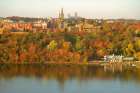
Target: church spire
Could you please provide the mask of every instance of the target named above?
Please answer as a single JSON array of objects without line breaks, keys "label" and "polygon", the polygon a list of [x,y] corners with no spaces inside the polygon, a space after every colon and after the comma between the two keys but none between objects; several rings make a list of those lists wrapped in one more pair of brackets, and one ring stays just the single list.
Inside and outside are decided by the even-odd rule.
[{"label": "church spire", "polygon": [[63,19],[64,21],[64,12],[62,7],[60,15],[62,16],[60,17],[62,21]]}]

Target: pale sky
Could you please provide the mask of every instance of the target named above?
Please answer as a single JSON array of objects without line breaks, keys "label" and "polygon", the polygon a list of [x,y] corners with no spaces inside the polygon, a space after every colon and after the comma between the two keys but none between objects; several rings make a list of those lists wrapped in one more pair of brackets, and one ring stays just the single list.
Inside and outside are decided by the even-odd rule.
[{"label": "pale sky", "polygon": [[69,13],[73,16],[74,12],[78,12],[78,15],[82,17],[91,18],[125,18],[140,19],[140,0],[0,0],[0,16],[4,17],[9,16],[16,16],[35,17],[57,17],[58,15],[59,10],[62,8],[64,8],[65,17],[67,17],[68,12]]}]

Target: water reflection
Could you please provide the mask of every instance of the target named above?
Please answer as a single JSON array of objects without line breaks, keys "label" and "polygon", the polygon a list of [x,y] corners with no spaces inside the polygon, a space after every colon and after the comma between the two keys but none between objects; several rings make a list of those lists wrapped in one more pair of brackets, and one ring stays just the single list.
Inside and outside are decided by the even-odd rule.
[{"label": "water reflection", "polygon": [[[11,85],[13,80],[15,86],[18,87],[19,84],[23,84],[25,89],[28,87],[33,86],[31,87],[36,88],[37,85],[39,89],[44,90],[51,91],[47,93],[93,93],[93,89],[95,90],[97,89],[98,91],[96,92],[104,92],[105,89],[104,86],[113,88],[117,87],[119,91],[120,86],[123,86],[121,90],[125,89],[127,90],[128,88],[128,91],[123,91],[129,93],[129,86],[130,87],[134,89],[135,90],[140,91],[140,69],[124,67],[122,66],[106,66],[102,67],[98,66],[85,66],[61,65],[56,65],[58,66],[52,65],[1,65],[0,68],[0,93],[2,92],[2,87],[4,87],[4,84],[7,84],[7,87],[10,83]],[[30,90],[30,93],[36,93],[40,91],[36,91]],[[124,88],[124,87],[122,83],[126,84],[127,87]],[[3,90],[4,92],[1,93],[5,93],[9,93],[4,91],[8,90],[7,89]],[[115,90],[114,88],[114,90],[110,92],[110,93],[116,91]],[[105,93],[109,93],[107,90]],[[16,91],[12,92],[15,93],[15,92]],[[137,85],[134,84],[139,84]],[[16,85],[15,83],[16,81]],[[73,92],[72,90],[73,88]]]},{"label": "water reflection", "polygon": [[102,67],[98,66],[76,66],[66,65],[68,66],[60,65],[56,65],[58,66],[52,65],[2,65],[0,68],[0,78],[4,78],[6,79],[20,76],[27,77],[33,77],[43,79],[55,79],[59,81],[60,83],[64,83],[65,81],[70,79],[75,78],[79,80],[83,80],[96,79],[100,79],[107,80],[114,79],[118,78],[122,80],[133,80],[140,81],[140,69],[132,68],[127,68],[120,66],[106,66]]}]

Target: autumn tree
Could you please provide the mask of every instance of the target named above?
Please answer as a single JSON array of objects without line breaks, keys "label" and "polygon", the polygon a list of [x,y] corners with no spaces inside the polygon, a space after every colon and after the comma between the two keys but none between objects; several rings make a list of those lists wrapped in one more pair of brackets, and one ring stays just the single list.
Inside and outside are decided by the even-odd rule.
[{"label": "autumn tree", "polygon": [[48,49],[48,50],[52,51],[56,49],[58,44],[55,40],[52,40],[47,47]]}]

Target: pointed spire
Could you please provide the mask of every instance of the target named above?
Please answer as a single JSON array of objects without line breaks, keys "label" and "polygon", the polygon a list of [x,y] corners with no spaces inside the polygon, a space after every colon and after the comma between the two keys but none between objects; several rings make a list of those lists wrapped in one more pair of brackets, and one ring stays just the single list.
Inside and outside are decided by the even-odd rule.
[{"label": "pointed spire", "polygon": [[63,14],[63,8],[61,8],[61,14]]},{"label": "pointed spire", "polygon": [[61,9],[61,18],[63,21],[64,17],[64,12],[62,7]]}]

